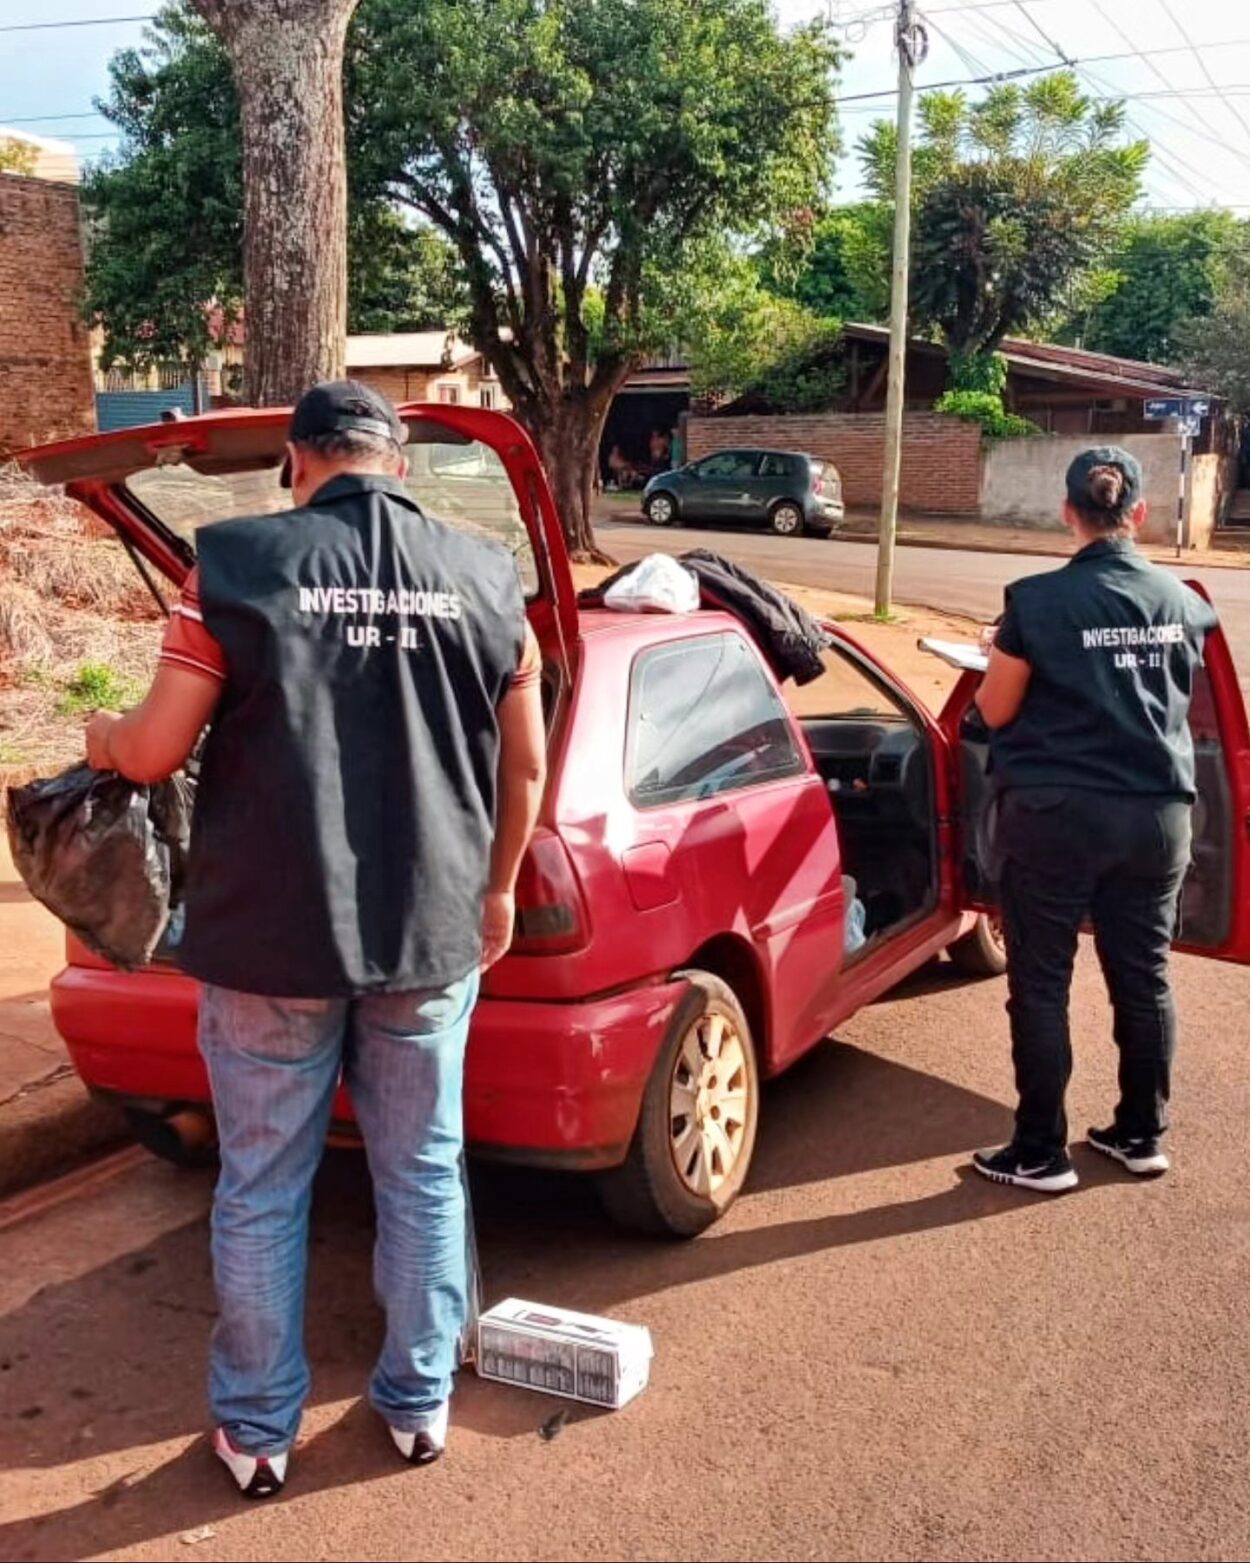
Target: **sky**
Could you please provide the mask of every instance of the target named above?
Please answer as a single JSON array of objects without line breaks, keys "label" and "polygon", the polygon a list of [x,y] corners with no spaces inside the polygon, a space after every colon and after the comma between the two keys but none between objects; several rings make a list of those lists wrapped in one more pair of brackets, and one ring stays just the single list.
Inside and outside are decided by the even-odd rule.
[{"label": "sky", "polygon": [[[1169,210],[1224,204],[1250,218],[1250,9],[1221,0],[934,0],[920,9],[929,29],[930,54],[916,75],[919,86],[1059,63],[1060,53],[1077,63],[1084,88],[1100,97],[1124,95],[1133,133],[1147,136],[1155,150],[1146,184],[1146,205]],[[106,122],[92,114],[94,98],[107,93],[109,59],[117,49],[142,43],[143,22],[120,19],[156,10],[156,0],[0,0],[0,124],[72,142],[85,161],[115,145]],[[859,189],[853,144],[877,114],[894,115],[891,5],[862,0],[774,0],[784,23],[819,15],[830,15],[852,55],[842,72],[841,97],[881,93],[880,97],[842,103],[842,126],[847,151],[837,170],[838,194],[852,199]],[[98,21],[100,25],[64,26],[62,22]]]}]

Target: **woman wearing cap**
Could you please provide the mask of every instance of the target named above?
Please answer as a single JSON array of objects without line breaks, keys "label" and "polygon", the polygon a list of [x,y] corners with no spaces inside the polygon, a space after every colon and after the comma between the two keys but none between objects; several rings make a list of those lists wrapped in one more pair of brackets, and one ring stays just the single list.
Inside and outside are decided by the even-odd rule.
[{"label": "woman wearing cap", "polygon": [[1063,518],[1078,548],[1066,567],[1024,579],[1010,588],[976,705],[992,732],[992,768],[1000,800],[997,841],[1009,976],[1009,1012],[1019,1105],[1011,1144],[973,1157],[976,1169],[993,1180],[1053,1194],[1076,1186],[1064,1102],[1071,1066],[1068,1002],[1079,928],[1090,920],[1113,1009],[1121,1094],[1110,1128],[1089,1130],[1088,1143],[1138,1175],[1159,1175],[1170,1165],[1162,1147],[1177,1027],[1167,965],[1190,851],[1195,775],[1188,714],[1194,679],[1215,614],[1206,601],[1139,553],[1134,540],[1145,517],[1140,464],[1128,451],[1110,446],[1084,452],[1069,467]]}]

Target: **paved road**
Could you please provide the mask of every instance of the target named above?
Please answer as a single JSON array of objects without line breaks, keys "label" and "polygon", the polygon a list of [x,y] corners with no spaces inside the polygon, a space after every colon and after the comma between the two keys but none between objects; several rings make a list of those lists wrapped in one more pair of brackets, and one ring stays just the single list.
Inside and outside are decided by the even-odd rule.
[{"label": "paved road", "polygon": [[[1246,1191],[1248,974],[1182,962],[1179,994],[1187,1026],[1177,1077],[1176,1171],[1144,1186],[1078,1150],[1082,1189],[1053,1202],[996,1188],[966,1174],[968,1152],[1008,1132],[1009,1079],[999,985],[961,987],[933,978],[863,1014],[767,1094],[756,1173],[747,1195],[719,1228],[687,1246],[626,1240],[606,1227],[583,1187],[514,1174],[479,1181],[480,1234],[488,1292],[570,1304],[649,1324],[657,1344],[652,1387],[617,1416],[577,1410],[552,1443],[536,1435],[554,1402],[466,1375],[456,1398],[452,1450],[444,1464],[420,1473],[400,1466],[359,1394],[380,1332],[369,1284],[370,1206],[359,1160],[334,1154],[317,1191],[309,1317],[316,1385],[287,1496],[262,1510],[238,1501],[203,1446],[201,1394],[212,1308],[207,1265],[207,1179],[138,1161],[96,1187],[0,1229],[0,1558],[606,1558],[1243,1558],[1250,1554],[1250,1198]],[[1114,1067],[1092,961],[1079,971],[1074,1126],[1107,1117]]]},{"label": "paved road", "polygon": [[[768,534],[735,530],[661,530],[643,525],[600,522],[596,530],[606,550],[625,561],[659,548],[673,552],[701,546],[720,549],[767,579],[872,596],[874,591],[876,548],[868,543],[776,538]],[[1001,610],[1003,586],[1022,575],[1060,566],[1061,559],[909,547],[898,550],[896,566],[896,600],[990,621]],[[1244,678],[1250,677],[1250,570],[1194,568],[1185,564],[1179,573],[1204,583],[1219,609],[1234,657]]]}]

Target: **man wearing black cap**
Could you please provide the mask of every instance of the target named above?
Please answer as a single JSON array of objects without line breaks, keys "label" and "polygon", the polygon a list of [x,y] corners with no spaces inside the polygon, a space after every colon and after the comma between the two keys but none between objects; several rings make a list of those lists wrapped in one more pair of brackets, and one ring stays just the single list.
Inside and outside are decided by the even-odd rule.
[{"label": "man wearing black cap", "polygon": [[390,404],[363,384],[346,380],[313,387],[294,410],[282,476],[297,509],[201,528],[197,567],[171,620],[151,693],[133,713],[96,715],[87,728],[90,763],[147,781],[180,767],[209,722],[193,831],[181,965],[203,982],[199,1041],[211,1078],[223,1162],[213,1210],[213,1261],[220,1306],[209,1375],[215,1450],[248,1497],[280,1491],[310,1384],[302,1337],[309,1201],[340,1075],[349,1086],[373,1173],[377,1219],[375,1282],[388,1327],[369,1392],[403,1458],[419,1465],[444,1449],[455,1355],[468,1310],[461,1093],[464,1048],[480,975],[511,943],[514,881],[537,814],[546,765],[537,655],[513,561],[504,549],[430,521],[406,493],[403,426]]},{"label": "man wearing black cap", "polygon": [[977,704],[992,733],[992,768],[1000,799],[997,842],[1009,981],[1012,1042],[1019,1103],[1012,1144],[974,1156],[975,1169],[996,1181],[1054,1194],[1076,1186],[1063,1104],[1072,1064],[1068,1017],[1069,992],[1079,929],[1089,919],[1112,1002],[1121,1096],[1110,1128],[1089,1130],[1088,1143],[1138,1176],[1158,1176],[1170,1166],[1162,1146],[1177,1028],[1167,964],[1190,850],[1196,767],[1187,714],[1206,635],[1217,623],[1211,606],[1171,574],[1142,558],[1133,541],[1145,517],[1140,464],[1121,447],[1085,451],[1068,468],[1063,516],[1079,547],[1066,567],[1020,581],[1010,588]]}]

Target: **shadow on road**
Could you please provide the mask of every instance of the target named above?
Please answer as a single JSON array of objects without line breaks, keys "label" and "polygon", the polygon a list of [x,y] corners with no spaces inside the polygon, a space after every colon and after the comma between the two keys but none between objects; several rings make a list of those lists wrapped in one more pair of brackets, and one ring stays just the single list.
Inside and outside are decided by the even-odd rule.
[{"label": "shadow on road", "polygon": [[[74,1281],[46,1289],[0,1323],[0,1453],[7,1470],[29,1472],[35,1503],[43,1480],[92,1457],[134,1450],[133,1468],[80,1503],[0,1526],[0,1556],[19,1560],[83,1558],[218,1521],[238,1512],[238,1502],[200,1439],[153,1469],[151,1446],[195,1434],[203,1425],[203,1388],[213,1305],[205,1224],[197,1221]],[[646,1242],[615,1231],[600,1213],[589,1180],[484,1166],[474,1169],[474,1193],[486,1294],[533,1296],[598,1313],[656,1293],[838,1247],[940,1228],[1024,1209],[1030,1201],[965,1176],[928,1198],[748,1228],[749,1204],[695,1243]],[[768,1190],[956,1153],[1003,1138],[1010,1118],[1002,1104],[844,1044],[830,1044],[768,1089],[752,1188]],[[358,1399],[380,1341],[380,1319],[371,1299],[371,1221],[367,1171],[359,1155],[332,1151],[319,1177],[313,1227],[307,1332],[317,1405],[350,1404],[342,1417],[302,1445],[290,1496],[395,1475],[395,1456],[375,1415]],[[457,1388],[456,1421],[490,1437],[532,1436],[550,1408],[543,1400],[486,1384],[466,1372]]]}]

